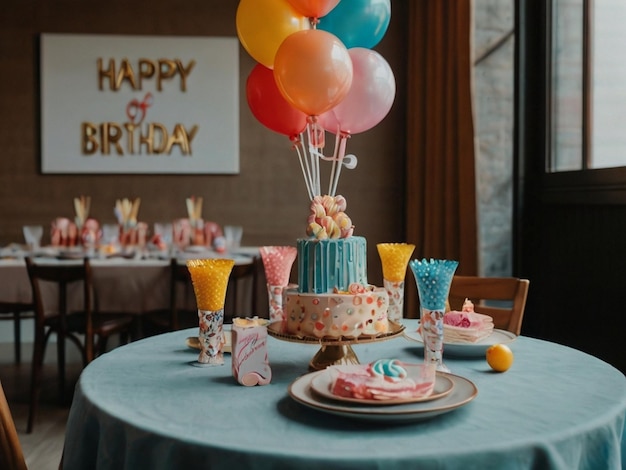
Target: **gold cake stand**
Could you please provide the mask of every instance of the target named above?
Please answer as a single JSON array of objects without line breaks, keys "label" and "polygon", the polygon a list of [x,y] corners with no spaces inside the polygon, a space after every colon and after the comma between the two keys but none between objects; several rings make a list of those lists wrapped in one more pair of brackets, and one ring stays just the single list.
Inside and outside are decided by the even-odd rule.
[{"label": "gold cake stand", "polygon": [[403,333],[405,326],[389,320],[389,332],[375,337],[364,336],[356,338],[319,338],[308,336],[302,336],[282,333],[283,327],[283,322],[275,322],[268,325],[267,329],[269,335],[278,339],[286,341],[304,344],[320,344],[320,349],[308,364],[311,371],[322,370],[332,365],[360,364],[356,355],[351,345],[383,341],[397,337]]}]

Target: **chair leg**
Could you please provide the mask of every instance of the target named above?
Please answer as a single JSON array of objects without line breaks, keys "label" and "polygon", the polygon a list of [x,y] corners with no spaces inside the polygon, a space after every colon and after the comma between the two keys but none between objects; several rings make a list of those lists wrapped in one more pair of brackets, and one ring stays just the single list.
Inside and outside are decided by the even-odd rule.
[{"label": "chair leg", "polygon": [[106,351],[107,342],[108,338],[107,336],[102,336],[98,338],[98,339],[96,347],[96,355],[99,356],[105,353]]},{"label": "chair leg", "polygon": [[31,391],[29,411],[27,426],[27,433],[31,433],[33,429],[35,417],[37,413],[41,386],[41,379],[46,342],[46,339],[44,331],[36,331],[31,370]]},{"label": "chair leg", "polygon": [[15,359],[15,363],[20,365],[21,361],[21,320],[20,316],[21,312],[19,310],[14,312],[14,337]]},{"label": "chair leg", "polygon": [[62,331],[57,331],[57,365],[58,369],[59,391],[59,402],[62,406],[64,404],[65,396],[66,375],[65,352],[65,335]]}]

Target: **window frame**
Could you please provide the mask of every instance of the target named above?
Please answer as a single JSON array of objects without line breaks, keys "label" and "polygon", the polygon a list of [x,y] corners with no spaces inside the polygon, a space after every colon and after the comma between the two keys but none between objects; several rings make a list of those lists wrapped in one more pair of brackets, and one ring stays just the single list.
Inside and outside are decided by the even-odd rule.
[{"label": "window frame", "polygon": [[[593,0],[583,0],[583,30],[582,111],[581,122],[582,130],[581,169],[569,171],[551,171],[552,166],[554,134],[552,100],[554,92],[553,87],[553,59],[552,50],[554,2],[558,0],[518,0],[517,12],[520,16],[518,23],[518,32],[521,42],[528,41],[528,36],[537,33],[535,20],[541,21],[541,39],[543,50],[541,55],[543,66],[539,68],[543,74],[543,118],[544,154],[543,163],[540,173],[538,165],[534,168],[540,181],[541,199],[546,202],[600,204],[626,204],[626,167],[603,168],[595,169],[589,168],[592,144],[592,101],[591,78],[592,71],[591,58],[591,44]],[[525,72],[518,70],[517,74],[523,89],[525,80],[521,75]],[[525,52],[523,44],[521,53]],[[527,155],[527,159],[533,158]]]}]

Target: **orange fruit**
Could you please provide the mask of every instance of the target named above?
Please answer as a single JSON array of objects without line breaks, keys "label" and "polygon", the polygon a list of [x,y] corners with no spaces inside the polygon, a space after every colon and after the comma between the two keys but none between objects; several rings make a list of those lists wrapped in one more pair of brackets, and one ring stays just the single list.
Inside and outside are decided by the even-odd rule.
[{"label": "orange fruit", "polygon": [[509,347],[503,344],[494,344],[487,349],[486,354],[486,359],[488,364],[494,371],[501,372],[507,371],[510,368],[514,361],[514,357],[513,353]]}]

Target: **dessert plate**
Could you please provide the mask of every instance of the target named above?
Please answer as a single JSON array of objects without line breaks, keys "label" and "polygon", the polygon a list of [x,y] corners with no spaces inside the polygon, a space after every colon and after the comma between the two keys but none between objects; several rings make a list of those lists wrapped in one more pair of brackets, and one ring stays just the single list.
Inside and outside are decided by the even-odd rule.
[{"label": "dessert plate", "polygon": [[[230,330],[224,329],[225,343],[223,352],[228,353],[232,353],[232,336]],[[197,336],[186,337],[186,345],[190,348],[200,350],[201,348],[199,340]]]},{"label": "dessert plate", "polygon": [[288,388],[288,392],[292,399],[305,406],[323,412],[335,415],[359,420],[389,422],[409,422],[425,420],[457,409],[472,401],[477,395],[478,391],[476,387],[470,380],[456,375],[437,372],[452,381],[453,385],[451,393],[437,400],[391,406],[375,406],[360,404],[351,404],[328,399],[317,394],[311,386],[311,382],[316,376],[324,373],[326,371],[317,371],[303,376],[295,380]]},{"label": "dessert plate", "polygon": [[328,369],[324,373],[317,375],[311,379],[311,389],[323,398],[349,403],[353,403],[374,406],[396,405],[401,404],[415,403],[433,400],[441,398],[452,392],[454,385],[450,378],[441,374],[437,374],[433,393],[424,397],[411,397],[385,400],[361,399],[334,395],[331,391],[332,377]]},{"label": "dessert plate", "polygon": [[[517,337],[514,333],[504,330],[494,329],[492,333],[486,338],[474,343],[458,343],[444,342],[444,346],[443,351],[444,355],[463,357],[480,357],[485,355],[487,349],[494,344],[505,344],[513,342]],[[423,340],[420,333],[415,330],[411,331],[404,329],[404,336],[413,341],[423,344]]]}]

